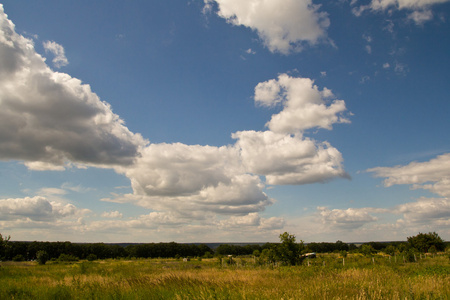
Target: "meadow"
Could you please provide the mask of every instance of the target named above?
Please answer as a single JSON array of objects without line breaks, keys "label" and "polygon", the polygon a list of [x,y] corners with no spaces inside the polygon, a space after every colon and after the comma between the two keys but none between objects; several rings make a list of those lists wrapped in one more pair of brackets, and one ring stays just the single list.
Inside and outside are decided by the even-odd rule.
[{"label": "meadow", "polygon": [[188,262],[181,259],[148,259],[80,261],[71,263],[49,262],[43,266],[34,262],[0,262],[0,299],[193,299],[450,299],[450,269],[449,256],[445,254],[417,258],[417,262],[407,262],[400,256],[377,255],[370,257],[356,253],[343,257],[336,253],[319,254],[317,258],[304,261],[301,266],[283,266],[261,263],[255,257],[236,257],[230,262],[228,258],[192,259]]}]

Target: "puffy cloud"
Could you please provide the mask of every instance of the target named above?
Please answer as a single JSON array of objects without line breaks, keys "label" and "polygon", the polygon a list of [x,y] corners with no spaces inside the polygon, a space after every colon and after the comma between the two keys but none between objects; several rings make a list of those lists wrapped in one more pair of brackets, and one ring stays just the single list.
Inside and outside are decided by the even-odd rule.
[{"label": "puffy cloud", "polygon": [[[69,162],[100,166],[120,164],[122,165],[131,164],[145,142],[139,134],[133,134],[124,126],[124,122],[112,111],[109,104],[101,101],[96,94],[92,92],[89,85],[84,84],[79,80],[63,73],[54,72],[45,64],[45,60],[35,52],[33,42],[15,32],[14,26],[0,6],[0,86],[0,160],[24,160],[28,167],[37,170],[62,169]],[[47,48],[54,50],[58,48],[55,44],[50,43]]]},{"label": "puffy cloud", "polygon": [[395,213],[399,213],[403,214],[404,219],[407,223],[426,224],[433,225],[438,225],[442,223],[448,222],[450,218],[450,200],[446,198],[422,198],[414,202],[407,203],[397,206],[394,210]]},{"label": "puffy cloud", "polygon": [[53,41],[47,41],[43,43],[43,46],[46,52],[51,52],[54,56],[53,61],[52,59],[53,65],[57,68],[59,68],[68,65],[68,60],[65,55],[65,52],[64,47]]},{"label": "puffy cloud", "polygon": [[6,199],[0,199],[0,220],[25,220],[29,219],[33,221],[52,221],[71,216],[80,215],[87,212],[89,210],[80,210],[71,204],[65,204],[53,201],[49,201],[44,197],[37,196],[33,197]]},{"label": "puffy cloud", "polygon": [[347,123],[350,121],[341,114],[347,109],[343,100],[335,100],[329,105],[327,105],[327,100],[333,97],[333,93],[325,87],[321,92],[311,79],[307,78],[298,78],[292,77],[286,74],[280,74],[277,80],[273,79],[265,82],[259,83],[255,88],[255,100],[257,104],[270,107],[282,103],[283,109],[280,113],[273,115],[271,119],[266,125],[271,131],[279,133],[297,133],[307,129],[318,127],[320,128],[331,129],[333,123]]},{"label": "puffy cloud", "polygon": [[218,15],[234,25],[248,27],[255,31],[264,43],[267,48],[272,52],[279,52],[285,54],[295,51],[301,50],[304,43],[315,44],[326,37],[326,30],[330,24],[327,13],[323,12],[319,12],[320,5],[314,5],[311,0],[248,0],[244,1],[240,0],[204,0],[205,3],[204,12],[210,12],[212,9],[212,5],[215,1],[218,6]]},{"label": "puffy cloud", "polygon": [[338,228],[343,229],[356,229],[361,227],[369,223],[377,221],[377,218],[369,214],[370,210],[371,211],[375,209],[365,208],[361,209],[349,208],[345,210],[341,209],[336,209],[330,210],[325,207],[318,207],[317,209],[321,217],[324,224],[331,225]]},{"label": "puffy cloud", "polygon": [[152,144],[142,150],[142,155],[133,166],[118,168],[118,172],[122,172],[131,180],[133,195],[120,196],[112,200],[118,202],[132,202],[148,208],[160,210],[168,210],[189,213],[200,211],[212,212],[224,214],[243,214],[262,210],[273,201],[262,191],[264,186],[258,176],[246,173],[240,161],[239,151],[233,147],[218,147],[193,145],[176,144]]},{"label": "puffy cloud", "polygon": [[444,197],[450,197],[450,153],[446,153],[430,160],[425,162],[412,162],[406,166],[384,167],[379,167],[368,169],[367,172],[374,172],[376,177],[385,177],[384,184],[387,187],[398,184],[408,184],[413,186],[413,188],[421,188],[429,190]]},{"label": "puffy cloud", "polygon": [[232,175],[239,171],[237,156],[238,153],[231,148],[227,147],[218,147],[194,145],[187,145],[179,143],[171,144],[152,144],[142,150],[142,155],[134,166],[124,168],[126,176],[131,179],[132,187],[137,194],[153,196],[179,196],[196,194],[204,188],[211,186],[216,186],[221,182],[229,183]]},{"label": "puffy cloud", "polygon": [[312,140],[300,137],[276,133],[269,131],[262,132],[248,131],[234,133],[232,137],[238,140],[236,144],[241,150],[242,162],[249,172],[266,176],[266,182],[269,184],[304,184],[318,182],[324,182],[335,177],[348,177],[343,167],[343,161],[341,153],[335,148],[326,143],[317,143]]}]

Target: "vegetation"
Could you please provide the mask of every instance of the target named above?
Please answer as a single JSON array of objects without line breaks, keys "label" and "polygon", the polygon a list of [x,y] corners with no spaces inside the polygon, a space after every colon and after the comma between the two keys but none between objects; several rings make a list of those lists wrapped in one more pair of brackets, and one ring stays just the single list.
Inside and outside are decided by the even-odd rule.
[{"label": "vegetation", "polygon": [[[220,245],[215,251],[205,245],[193,245],[172,243],[142,244],[124,246],[101,244],[73,244],[69,242],[50,243],[46,242],[12,242],[0,235],[2,256],[14,261],[0,262],[0,299],[7,299],[450,299],[450,255],[443,252],[439,237],[436,233],[422,234],[408,238],[407,242],[380,243],[372,242],[363,244],[358,247],[338,241],[334,243],[318,243],[306,245],[301,241],[297,242],[295,236],[286,232],[280,235],[280,243],[269,243],[262,245]],[[304,258],[301,254],[319,249],[317,258]],[[179,259],[188,256],[198,259]],[[27,261],[34,256],[37,262]],[[323,254],[324,249],[332,250]]]},{"label": "vegetation", "polygon": [[173,259],[112,259],[90,262],[85,260],[69,263],[48,262],[45,266],[32,262],[1,262],[0,267],[0,299],[7,299],[450,299],[450,266],[448,257],[442,254],[422,258],[415,263],[404,262],[401,256],[391,257],[379,254],[369,257],[356,253],[349,253],[345,259],[338,253],[321,254],[299,266],[283,266],[269,263],[257,264],[252,256],[234,258],[234,264],[220,263],[214,258],[188,261]]},{"label": "vegetation", "polygon": [[49,260],[49,256],[47,252],[42,250],[41,250],[36,253],[36,258],[37,262],[41,265],[45,265],[48,260]]},{"label": "vegetation", "polygon": [[414,248],[423,253],[429,252],[444,251],[445,247],[445,244],[443,240],[439,236],[436,232],[429,232],[428,234],[420,233],[417,235],[412,237],[408,237],[407,239],[409,244],[412,248]]},{"label": "vegetation", "polygon": [[1,233],[0,235],[0,260],[5,259],[5,255],[6,251],[8,248],[8,242],[10,238],[9,236],[4,238]]}]

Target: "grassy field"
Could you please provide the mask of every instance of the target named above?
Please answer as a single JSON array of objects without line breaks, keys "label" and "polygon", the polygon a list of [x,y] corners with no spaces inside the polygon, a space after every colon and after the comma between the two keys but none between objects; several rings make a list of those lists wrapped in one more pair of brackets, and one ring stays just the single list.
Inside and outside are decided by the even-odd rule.
[{"label": "grassy field", "polygon": [[88,262],[84,261],[68,264],[53,264],[39,265],[34,262],[0,262],[0,299],[187,299],[450,299],[450,268],[449,257],[445,255],[420,259],[414,263],[405,263],[401,256],[396,257],[375,256],[374,259],[355,254],[350,255],[344,259],[336,254],[327,254],[304,262],[302,266],[288,267],[255,264],[254,258],[238,258],[234,260],[235,264],[220,263],[218,258],[188,261],[163,259],[141,260],[112,260]]}]

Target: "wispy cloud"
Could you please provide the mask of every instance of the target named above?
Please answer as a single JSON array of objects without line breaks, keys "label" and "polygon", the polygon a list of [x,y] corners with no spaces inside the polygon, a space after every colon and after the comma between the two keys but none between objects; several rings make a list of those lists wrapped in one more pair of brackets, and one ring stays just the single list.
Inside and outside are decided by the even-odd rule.
[{"label": "wispy cloud", "polygon": [[43,46],[46,52],[51,52],[54,56],[53,61],[52,59],[53,65],[57,68],[59,68],[65,66],[69,64],[68,60],[65,55],[65,52],[64,47],[53,41],[44,41]]}]

